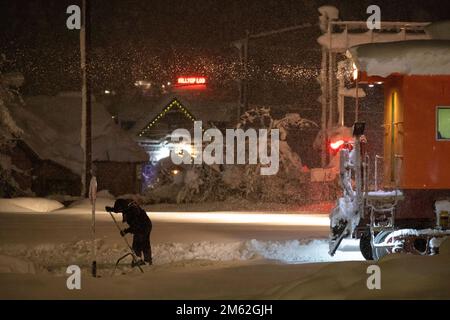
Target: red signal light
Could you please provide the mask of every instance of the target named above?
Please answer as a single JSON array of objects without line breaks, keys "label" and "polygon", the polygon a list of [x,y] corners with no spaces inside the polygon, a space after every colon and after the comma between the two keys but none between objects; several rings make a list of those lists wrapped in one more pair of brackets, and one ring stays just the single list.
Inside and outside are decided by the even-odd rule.
[{"label": "red signal light", "polygon": [[344,146],[345,141],[343,140],[338,140],[334,142],[330,142],[330,146],[332,150],[338,150],[343,144]]}]

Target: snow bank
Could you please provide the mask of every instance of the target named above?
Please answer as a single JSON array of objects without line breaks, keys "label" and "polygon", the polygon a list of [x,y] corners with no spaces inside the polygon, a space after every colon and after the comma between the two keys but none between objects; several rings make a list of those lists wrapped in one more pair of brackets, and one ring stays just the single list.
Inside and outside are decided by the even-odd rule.
[{"label": "snow bank", "polygon": [[113,195],[108,191],[110,190],[101,190],[97,192],[97,198],[114,199],[115,199],[114,195]]},{"label": "snow bank", "polygon": [[[77,200],[72,203],[66,208],[62,208],[59,212],[68,213],[85,213],[90,214],[92,209],[91,201],[87,198],[80,198],[78,197],[71,200]],[[102,190],[97,192],[96,207],[96,213],[106,213],[105,209],[104,211],[105,206],[113,206],[115,201],[115,197],[107,190]]]},{"label": "snow bank", "polygon": [[352,59],[355,63],[358,69],[365,72],[370,76],[379,76],[386,77],[393,73],[397,73],[407,75],[450,75],[450,41],[442,40],[416,40],[412,41],[404,41],[385,43],[376,43],[366,44],[350,48],[349,51]]},{"label": "snow bank", "polygon": [[425,27],[425,30],[428,35],[433,39],[448,40],[450,40],[450,21],[438,21],[440,22],[436,22],[432,23]]},{"label": "snow bank", "polygon": [[248,241],[230,242],[225,243],[209,242],[183,243],[170,243],[157,245],[154,250],[155,258],[156,263],[164,264],[188,260],[209,260],[216,261],[245,260],[261,259],[276,260],[285,263],[310,263],[334,261],[347,260],[364,260],[361,254],[348,254],[341,252],[335,257],[328,256],[328,244],[327,240],[310,240],[266,241],[252,240]]},{"label": "snow bank", "polygon": [[14,257],[2,255],[0,255],[0,274],[9,273],[29,273],[34,274],[35,272],[34,264],[25,260]]},{"label": "snow bank", "polygon": [[[152,246],[154,265],[181,264],[190,264],[195,261],[223,261],[243,261],[267,259],[291,264],[324,262],[350,260],[356,261],[364,259],[359,252],[339,252],[333,257],[328,256],[328,240],[298,240],[276,241],[261,241],[253,239],[248,241],[220,242],[205,241],[189,243],[159,243]],[[25,258],[31,261],[42,270],[46,270],[52,273],[63,274],[65,270],[57,268],[64,265],[75,264],[82,266],[89,266],[91,262],[91,241],[85,240],[58,244],[49,243],[31,246],[15,245],[6,245],[0,246],[0,254],[17,257],[21,260]],[[100,268],[111,269],[119,257],[127,253],[126,247],[120,243],[109,243],[102,239],[96,239],[97,251],[97,261]]]},{"label": "snow bank", "polygon": [[43,198],[30,198],[24,197],[22,198],[0,199],[0,212],[40,212],[38,213],[47,212],[51,212],[65,207],[59,201]]},{"label": "snow bank", "polygon": [[332,257],[328,254],[329,248],[329,244],[328,240],[308,240],[270,241],[262,241],[252,240],[246,243],[250,251],[267,259],[277,260],[288,263],[311,263],[350,260],[357,261],[364,260],[363,256],[358,252],[346,252],[338,251],[336,255]]},{"label": "snow bank", "polygon": [[[354,261],[337,263],[288,265],[277,263],[217,263],[207,264],[201,261],[195,263],[145,267],[145,274],[140,274],[138,270],[127,269],[123,275],[113,277],[101,266],[98,271],[103,277],[91,278],[88,264],[81,269],[84,273],[82,290],[76,292],[61,289],[62,278],[39,274],[32,277],[33,281],[22,275],[14,277],[0,277],[0,298],[5,299],[17,298],[36,299],[186,299],[341,299],[450,299],[450,282],[444,280],[450,277],[448,240],[445,254],[430,257],[406,255],[390,255],[378,262]],[[366,285],[369,275],[366,268],[376,263],[381,269],[381,290],[369,290]]]},{"label": "snow bank", "polygon": [[[105,206],[114,206],[115,198],[110,193],[106,191],[102,191],[97,193],[96,206],[96,213],[106,213]],[[90,213],[92,209],[91,201],[87,198],[82,199],[74,202],[68,207],[61,211],[67,213]]]},{"label": "snow bank", "polygon": [[[399,299],[448,299],[450,295],[450,281],[446,281],[450,275],[450,270],[448,266],[450,262],[450,241],[447,240],[442,244],[440,254],[435,256],[424,256],[405,254],[394,254],[386,256],[378,262],[368,261],[363,263],[357,262],[346,262],[335,264],[329,264],[313,274],[303,278],[279,285],[271,290],[267,290],[269,294],[262,296],[267,299]],[[368,290],[366,285],[368,276],[367,271],[368,266],[374,264],[379,265],[381,273],[381,290]]]},{"label": "snow bank", "polygon": [[66,202],[70,202],[79,200],[82,197],[80,196],[76,196],[61,194],[52,194],[46,197],[46,198],[51,200],[55,200],[61,202],[61,203]]}]

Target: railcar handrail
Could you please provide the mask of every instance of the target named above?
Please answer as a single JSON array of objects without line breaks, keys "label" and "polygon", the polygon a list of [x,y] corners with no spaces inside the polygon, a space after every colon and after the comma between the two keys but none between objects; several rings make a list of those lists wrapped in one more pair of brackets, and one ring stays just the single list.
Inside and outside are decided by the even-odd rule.
[{"label": "railcar handrail", "polygon": [[377,154],[376,153],[375,158],[374,175],[375,191],[378,191],[378,160],[380,159],[384,159],[384,157]]},{"label": "railcar handrail", "polygon": [[395,186],[397,191],[399,189],[400,179],[400,172],[403,159],[403,155],[399,154],[394,154],[395,175]]}]

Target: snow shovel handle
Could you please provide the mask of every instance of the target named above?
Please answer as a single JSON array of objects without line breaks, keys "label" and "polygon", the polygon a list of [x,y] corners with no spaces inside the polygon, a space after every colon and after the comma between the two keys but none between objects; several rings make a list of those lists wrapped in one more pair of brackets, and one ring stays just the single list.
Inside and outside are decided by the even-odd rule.
[{"label": "snow shovel handle", "polygon": [[[117,260],[113,273],[113,276],[117,267],[117,266],[122,259],[129,255],[130,255],[133,257],[133,261],[137,261],[142,260],[136,256],[132,248],[128,242],[125,236],[122,236],[123,239],[127,246],[130,250],[131,251]],[[116,220],[111,211],[108,211],[114,222],[119,231],[122,233],[122,230]],[[143,273],[145,273],[144,272],[140,265],[138,265],[139,270]]]},{"label": "snow shovel handle", "polygon": [[108,212],[112,218],[115,224],[119,231],[123,231],[122,230],[118,224],[116,220],[111,211],[108,211]]},{"label": "snow shovel handle", "polygon": [[[115,218],[110,211],[108,211],[114,222],[119,231],[122,233],[123,231],[120,227]],[[123,236],[121,237],[125,240],[124,241],[130,250],[133,250],[129,243],[128,242],[125,236]]]}]

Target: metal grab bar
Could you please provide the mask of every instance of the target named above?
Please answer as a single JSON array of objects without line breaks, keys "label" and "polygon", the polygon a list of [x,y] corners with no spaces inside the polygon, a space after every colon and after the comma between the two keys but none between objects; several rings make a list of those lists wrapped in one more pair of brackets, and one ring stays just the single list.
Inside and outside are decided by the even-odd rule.
[{"label": "metal grab bar", "polygon": [[376,156],[375,154],[375,165],[374,172],[375,178],[374,176],[375,184],[375,191],[378,191],[378,159],[383,159],[384,157],[377,154]]},{"label": "metal grab bar", "polygon": [[398,190],[400,181],[400,175],[401,163],[399,160],[403,161],[403,155],[398,154],[394,154],[395,175],[395,182],[396,190]]}]

